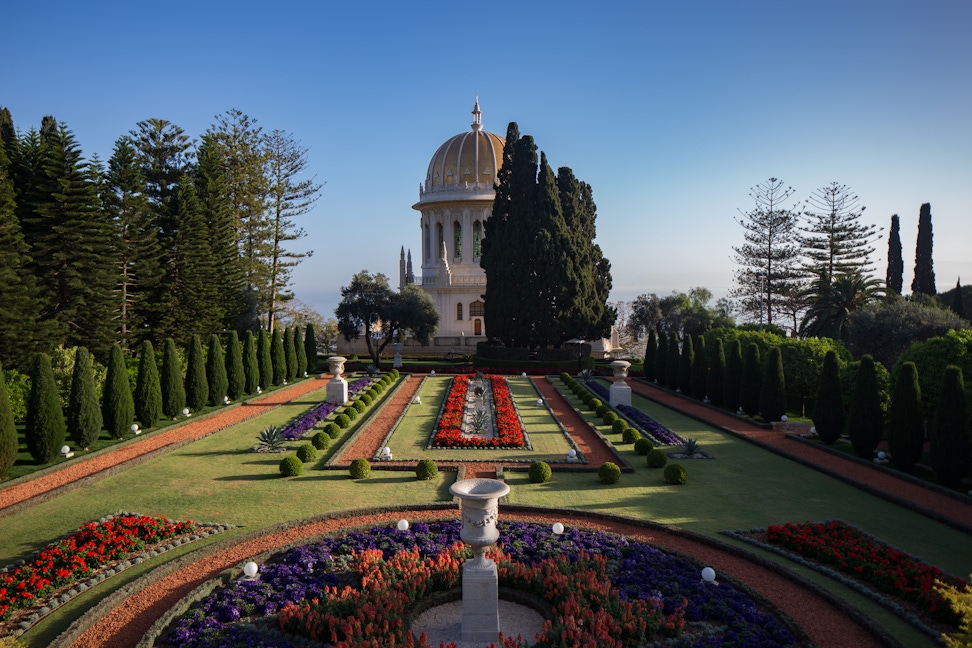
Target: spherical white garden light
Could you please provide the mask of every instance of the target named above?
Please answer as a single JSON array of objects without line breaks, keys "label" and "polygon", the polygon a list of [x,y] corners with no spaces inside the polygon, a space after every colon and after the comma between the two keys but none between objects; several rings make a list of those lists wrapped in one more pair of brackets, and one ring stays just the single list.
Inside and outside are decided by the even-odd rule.
[{"label": "spherical white garden light", "polygon": [[67,455],[70,451],[70,450],[69,446],[65,445],[60,449],[60,453],[63,455]]},{"label": "spherical white garden light", "polygon": [[884,451],[880,451],[876,454],[878,459],[883,461],[886,457],[886,453]]},{"label": "spherical white garden light", "polygon": [[575,459],[577,454],[575,449],[571,449],[568,453],[568,458],[571,459]]},{"label": "spherical white garden light", "polygon": [[251,579],[255,578],[258,572],[258,565],[253,561],[249,561],[244,564],[243,570],[244,574],[247,579]]},{"label": "spherical white garden light", "polygon": [[405,519],[400,519],[397,524],[397,529],[403,532],[408,530],[409,526],[409,522]]},{"label": "spherical white garden light", "polygon": [[230,402],[230,400],[228,396],[224,396],[223,400],[224,404],[229,404]]},{"label": "spherical white garden light", "polygon": [[784,422],[786,422],[788,420],[786,415],[782,415],[781,417],[781,421]]},{"label": "spherical white garden light", "polygon": [[436,374],[435,370],[431,370],[430,373],[431,376],[435,376]]},{"label": "spherical white garden light", "polygon": [[565,529],[563,524],[559,522],[553,524],[552,530],[555,535],[559,535],[563,534]]},{"label": "spherical white garden light", "polygon": [[527,376],[526,372],[522,372],[521,375],[522,378],[526,378]]},{"label": "spherical white garden light", "polygon": [[544,403],[544,401],[540,398],[538,398],[536,402],[536,405],[539,407],[543,407]]},{"label": "spherical white garden light", "polygon": [[182,415],[186,417],[189,417],[190,415],[190,411],[188,408],[184,408],[182,411]]},{"label": "spherical white garden light", "polygon": [[132,433],[136,435],[140,433],[139,426],[135,423],[133,423],[130,429]]},{"label": "spherical white garden light", "polygon": [[701,572],[702,579],[707,583],[715,583],[716,575],[715,570],[710,567],[705,567]]}]

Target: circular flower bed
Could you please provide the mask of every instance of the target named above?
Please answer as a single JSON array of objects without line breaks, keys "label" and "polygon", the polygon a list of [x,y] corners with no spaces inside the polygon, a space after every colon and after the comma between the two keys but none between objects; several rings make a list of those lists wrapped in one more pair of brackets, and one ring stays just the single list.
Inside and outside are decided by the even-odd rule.
[{"label": "circular flower bed", "polygon": [[[187,647],[282,646],[300,647],[326,641],[335,646],[359,646],[376,636],[395,636],[400,645],[422,646],[425,639],[413,637],[406,624],[411,606],[422,598],[458,586],[461,563],[467,555],[459,545],[459,521],[412,524],[405,532],[393,527],[379,527],[288,550],[261,568],[258,580],[240,580],[216,590],[172,625],[163,645]],[[798,642],[778,619],[761,611],[753,601],[727,583],[711,584],[700,579],[699,568],[687,559],[660,551],[645,543],[602,532],[571,529],[557,536],[545,525],[499,522],[501,549],[494,556],[500,568],[501,584],[546,598],[553,611],[536,646],[561,645],[565,637],[577,637],[584,646],[740,646],[791,646]],[[509,637],[502,644],[509,647],[522,645]]]}]

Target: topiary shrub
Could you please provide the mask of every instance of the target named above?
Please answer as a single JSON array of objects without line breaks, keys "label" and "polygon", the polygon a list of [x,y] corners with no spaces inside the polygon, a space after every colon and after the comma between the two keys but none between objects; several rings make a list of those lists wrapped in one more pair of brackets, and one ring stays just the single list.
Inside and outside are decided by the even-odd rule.
[{"label": "topiary shrub", "polygon": [[646,455],[646,463],[649,468],[661,468],[665,466],[668,460],[667,454],[663,451],[659,449],[653,449]]},{"label": "topiary shrub", "polygon": [[552,471],[550,467],[546,462],[540,461],[536,461],[531,464],[529,470],[529,477],[532,483],[544,483],[550,480],[552,476]]},{"label": "topiary shrub", "polygon": [[822,442],[829,445],[835,443],[840,437],[844,430],[845,420],[845,412],[839,374],[839,362],[837,352],[830,349],[825,356],[812,417],[816,431]]},{"label": "topiary shrub", "polygon": [[367,409],[367,405],[359,399],[354,401],[351,406],[356,410],[358,414],[362,413]]},{"label": "topiary shrub", "polygon": [[209,398],[209,389],[205,366],[205,360],[199,335],[192,335],[187,352],[187,366],[185,380],[186,405],[192,412],[198,412],[204,408]]},{"label": "topiary shrub", "polygon": [[340,434],[341,427],[335,422],[328,422],[323,428],[323,432],[329,436],[332,440],[337,438]]},{"label": "topiary shrub", "polygon": [[684,467],[676,463],[672,463],[667,466],[664,471],[664,478],[667,483],[673,485],[681,485],[685,483],[687,476]]},{"label": "topiary shrub", "polygon": [[323,431],[319,431],[312,437],[311,442],[316,449],[321,450],[327,450],[330,444],[331,437]]},{"label": "topiary shrub", "polygon": [[351,421],[355,420],[358,416],[358,412],[356,408],[349,405],[343,410],[343,414]]},{"label": "topiary shrub", "polygon": [[303,444],[297,449],[296,456],[301,462],[306,463],[316,461],[318,456],[317,450],[315,446],[311,444]]},{"label": "topiary shrub", "polygon": [[620,479],[621,471],[618,465],[612,462],[606,462],[598,468],[598,477],[601,482],[605,484],[614,484]]},{"label": "topiary shrub", "polygon": [[590,399],[585,401],[587,405],[588,409],[596,413],[597,409],[603,405],[602,401],[592,396]]},{"label": "topiary shrub", "polygon": [[605,414],[611,411],[609,407],[603,403],[598,406],[594,410],[596,415],[603,418]]},{"label": "topiary shrub", "polygon": [[637,454],[642,455],[646,455],[654,449],[654,447],[650,439],[643,437],[635,440],[634,443],[634,450]]},{"label": "topiary shrub", "polygon": [[288,456],[281,460],[279,466],[279,470],[282,476],[287,477],[298,476],[302,473],[303,467],[302,461],[297,456]]},{"label": "topiary shrub", "polygon": [[630,427],[630,425],[626,419],[618,418],[612,422],[612,432],[619,434],[623,434],[624,430]]},{"label": "topiary shrub", "polygon": [[358,458],[351,462],[349,470],[351,478],[357,480],[366,478],[370,475],[371,469],[369,461],[363,458]]},{"label": "topiary shrub", "polygon": [[929,455],[931,466],[938,478],[949,487],[962,487],[962,478],[968,473],[972,454],[972,441],[969,434],[969,416],[964,387],[964,379],[962,369],[954,365],[948,365],[944,374],[934,417],[931,422]]},{"label": "topiary shrub", "polygon": [[373,397],[366,392],[359,395],[359,400],[363,405],[365,407],[370,406],[373,402]]},{"label": "topiary shrub", "polygon": [[430,459],[423,459],[418,462],[415,473],[418,480],[430,480],[436,477],[438,473],[438,469],[436,463]]},{"label": "topiary shrub", "polygon": [[[135,407],[123,352],[118,344],[113,344],[111,349],[105,382],[103,387],[102,416],[105,428],[114,439],[122,439],[129,432],[135,416]],[[205,391],[201,400],[205,403]]]},{"label": "topiary shrub", "polygon": [[759,398],[761,390],[760,352],[758,347],[754,342],[747,347],[743,362],[740,389],[740,406],[748,416],[753,417],[759,413]]},{"label": "topiary shrub", "polygon": [[921,394],[916,366],[914,362],[908,361],[901,365],[892,395],[889,413],[888,432],[888,446],[895,464],[902,470],[911,470],[921,458],[924,444],[924,429],[921,404]]},{"label": "topiary shrub", "polygon": [[605,425],[609,425],[613,427],[614,423],[619,420],[619,416],[613,411],[610,410],[601,415],[602,420]]},{"label": "topiary shrub", "polygon": [[780,421],[786,413],[786,386],[780,347],[773,347],[768,356],[764,370],[759,400],[760,411],[764,419],[770,422]]},{"label": "topiary shrub", "polygon": [[627,427],[622,433],[622,443],[626,444],[633,443],[643,436],[637,428]]},{"label": "topiary shrub", "polygon": [[567,384],[568,384],[571,378],[569,374],[566,372],[562,372],[559,376],[560,379],[562,383]]},{"label": "topiary shrub", "polygon": [[334,423],[341,429],[346,429],[350,426],[351,420],[349,416],[344,413],[336,415]]},{"label": "topiary shrub", "polygon": [[883,414],[876,376],[875,364],[871,355],[864,355],[861,360],[856,383],[847,418],[847,429],[853,447],[858,456],[869,460],[873,452],[883,438]]}]

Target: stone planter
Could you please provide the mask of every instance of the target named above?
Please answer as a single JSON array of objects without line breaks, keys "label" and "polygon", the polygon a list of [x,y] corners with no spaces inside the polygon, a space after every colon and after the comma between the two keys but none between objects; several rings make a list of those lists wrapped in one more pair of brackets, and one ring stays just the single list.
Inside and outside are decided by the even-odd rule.
[{"label": "stone planter", "polygon": [[348,397],[348,386],[346,381],[342,376],[346,359],[341,356],[332,356],[327,359],[329,366],[329,372],[333,375],[326,387],[326,395],[325,399],[327,403],[342,404],[347,403]]}]

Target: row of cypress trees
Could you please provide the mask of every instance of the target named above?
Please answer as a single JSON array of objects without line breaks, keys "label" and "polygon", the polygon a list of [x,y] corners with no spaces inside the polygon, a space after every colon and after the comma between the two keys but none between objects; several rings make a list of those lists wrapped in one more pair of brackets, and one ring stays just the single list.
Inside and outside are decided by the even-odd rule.
[{"label": "row of cypress trees", "polygon": [[[81,449],[91,446],[105,428],[112,438],[120,439],[130,432],[135,420],[144,428],[152,428],[163,417],[175,418],[186,408],[195,412],[208,405],[217,406],[317,370],[318,360],[313,325],[307,325],[306,335],[297,326],[269,334],[263,329],[256,337],[248,330],[241,344],[235,331],[229,333],[225,353],[218,335],[211,335],[205,358],[199,335],[192,335],[186,354],[186,371],[184,376],[174,340],[170,338],[165,341],[160,372],[153,344],[147,340],[141,344],[136,383],[132,391],[123,351],[117,343],[111,348],[102,398],[99,404],[91,354],[84,346],[77,348],[67,411],[62,408],[49,356],[42,353],[36,354],[31,373],[31,385],[25,421],[25,437],[28,450],[37,463],[48,463],[54,459],[68,437]],[[17,458],[18,438],[8,395],[0,366],[0,477],[4,477]]]}]

